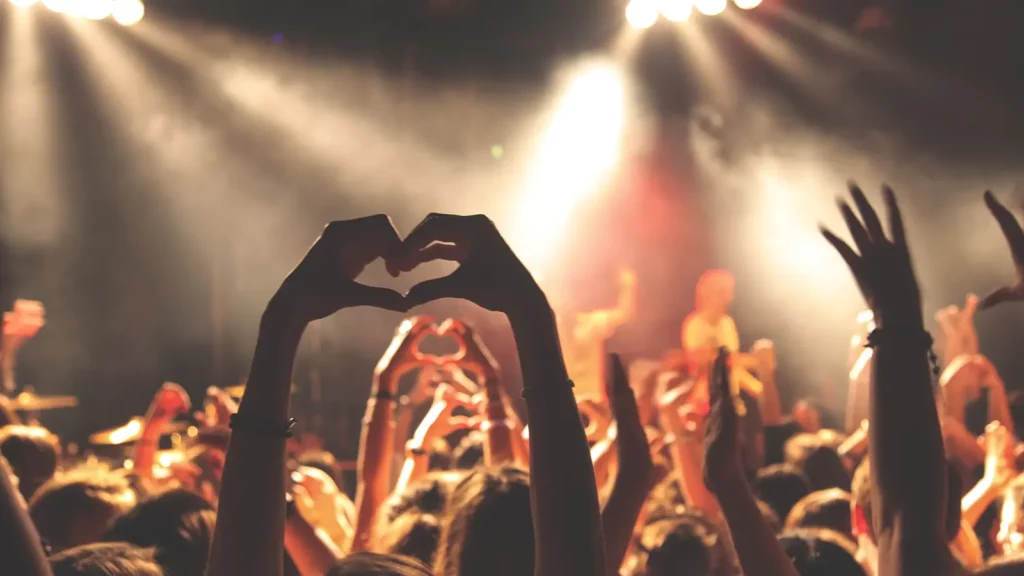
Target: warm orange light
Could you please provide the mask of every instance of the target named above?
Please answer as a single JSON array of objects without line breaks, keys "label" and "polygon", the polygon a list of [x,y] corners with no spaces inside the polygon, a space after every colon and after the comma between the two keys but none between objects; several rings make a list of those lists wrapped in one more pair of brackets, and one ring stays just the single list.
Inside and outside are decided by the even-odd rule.
[{"label": "warm orange light", "polygon": [[631,0],[626,9],[625,14],[627,22],[633,27],[639,29],[649,28],[657,21],[659,14],[659,8],[656,0]]},{"label": "warm orange light", "polygon": [[8,0],[13,5],[19,7],[27,7],[35,4],[38,0]]},{"label": "warm orange light", "polygon": [[727,8],[727,0],[694,0],[694,5],[695,9],[705,15],[712,16],[722,13]]}]

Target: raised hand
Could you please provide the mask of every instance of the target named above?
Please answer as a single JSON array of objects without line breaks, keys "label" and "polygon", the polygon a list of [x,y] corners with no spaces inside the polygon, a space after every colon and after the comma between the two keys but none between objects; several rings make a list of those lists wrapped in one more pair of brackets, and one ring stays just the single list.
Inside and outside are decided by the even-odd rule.
[{"label": "raised hand", "polygon": [[189,395],[179,384],[171,382],[165,382],[154,396],[150,406],[150,418],[164,420],[172,420],[179,415],[186,413],[191,409],[191,405]]},{"label": "raised hand", "polygon": [[918,286],[912,267],[901,216],[893,191],[887,187],[883,187],[883,194],[887,208],[892,239],[887,238],[877,214],[858,187],[851,183],[850,192],[860,214],[860,219],[845,201],[839,201],[840,209],[858,251],[856,251],[830,231],[822,227],[821,232],[847,263],[866,301],[874,313],[878,327],[892,326],[916,329],[923,324]]},{"label": "raised hand", "polygon": [[476,374],[485,383],[489,381],[494,382],[498,377],[498,364],[482,340],[469,325],[456,319],[448,319],[439,326],[438,336],[452,335],[460,344],[460,352],[457,356],[457,361]]},{"label": "raised hand", "polygon": [[420,344],[427,335],[435,332],[436,328],[434,321],[431,317],[422,315],[404,319],[398,327],[391,343],[377,364],[375,371],[375,378],[393,392],[399,377],[406,372],[416,367],[428,365],[433,363],[430,357],[421,353],[419,349]]},{"label": "raised hand", "polygon": [[425,281],[412,287],[406,297],[408,306],[412,307],[442,298],[459,298],[473,302],[485,309],[507,313],[521,310],[527,303],[546,302],[540,289],[530,274],[501,236],[492,221],[483,215],[461,216],[434,213],[429,215],[406,238],[398,254],[388,259],[387,268],[392,275],[411,270],[423,263],[438,260],[457,261],[461,266],[448,276]]},{"label": "raised hand", "polygon": [[729,355],[727,350],[723,348],[719,352],[713,366],[709,387],[710,399],[710,408],[706,421],[705,436],[704,483],[713,494],[733,475],[742,473],[743,468],[738,436],[738,417],[732,397],[728,364]]},{"label": "raised hand", "polygon": [[986,191],[984,197],[986,205],[996,220],[1009,246],[1017,274],[1016,280],[1013,284],[1000,287],[982,299],[978,307],[983,310],[993,307],[1004,302],[1024,300],[1024,233],[1018,221],[1008,209],[998,201],[992,192]]},{"label": "raised hand", "polygon": [[401,246],[401,239],[387,215],[378,215],[352,220],[330,222],[301,261],[286,278],[271,301],[271,305],[281,307],[290,318],[302,322],[308,322],[326,317],[343,308],[361,306],[372,306],[389,310],[404,311],[408,309],[402,295],[394,290],[363,285],[354,280],[372,260],[394,254]]}]

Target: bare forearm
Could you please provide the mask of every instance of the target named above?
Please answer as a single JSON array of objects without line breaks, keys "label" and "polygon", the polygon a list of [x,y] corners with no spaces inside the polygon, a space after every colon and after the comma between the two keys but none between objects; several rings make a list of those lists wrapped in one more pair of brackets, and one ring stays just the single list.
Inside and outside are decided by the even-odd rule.
[{"label": "bare forearm", "polygon": [[515,423],[512,417],[507,413],[512,409],[506,406],[501,391],[500,384],[495,380],[487,380],[484,386],[486,390],[487,398],[484,410],[487,420],[482,427],[486,434],[485,453],[485,462],[489,467],[515,461],[513,434],[515,430]]},{"label": "bare forearm", "polygon": [[759,370],[758,375],[764,387],[761,399],[761,405],[763,424],[767,426],[776,425],[781,423],[783,416],[780,399],[775,377],[775,370],[770,369]]},{"label": "bare forearm", "polygon": [[29,517],[18,492],[13,485],[4,466],[0,466],[0,556],[3,560],[4,573],[23,574],[27,576],[49,576],[51,572],[34,525]]},{"label": "bare forearm", "polygon": [[742,470],[737,469],[719,490],[718,498],[739,561],[746,576],[798,576],[797,572],[779,544],[775,534],[762,515],[755,499],[743,477]]},{"label": "bare forearm", "polygon": [[368,407],[363,429],[358,468],[359,480],[355,502],[357,517],[354,539],[352,549],[358,551],[369,549],[376,513],[388,495],[390,487],[391,451],[394,441],[393,403],[388,400],[372,398]]},{"label": "bare forearm", "polygon": [[1015,430],[1003,382],[1001,380],[989,386],[988,405],[988,422],[997,421],[1005,427],[1011,436],[1015,436]]},{"label": "bare forearm", "polygon": [[549,576],[565,574],[603,576],[605,572],[600,513],[596,486],[587,442],[563,361],[552,314],[544,303],[525,314],[510,318],[518,348],[526,389],[527,406],[530,422],[531,500],[535,533],[537,561],[535,573],[540,576]]},{"label": "bare forearm", "polygon": [[604,538],[606,559],[606,571],[609,576],[617,575],[630,544],[634,528],[651,488],[651,463],[649,458],[645,463],[626,463],[620,466],[610,495],[602,511],[602,525]]},{"label": "bare forearm", "polygon": [[324,576],[342,556],[340,551],[326,538],[320,535],[315,527],[298,514],[294,514],[286,521],[284,545],[302,576]]},{"label": "bare forearm", "polygon": [[[285,492],[285,438],[254,429],[244,427],[234,429],[226,457],[219,503],[218,518],[207,571],[210,576],[279,576],[283,569],[283,555]],[[295,354],[305,325],[289,324],[275,318],[269,309],[262,322],[247,387],[237,414],[247,420],[285,429],[289,413],[290,383]]]}]

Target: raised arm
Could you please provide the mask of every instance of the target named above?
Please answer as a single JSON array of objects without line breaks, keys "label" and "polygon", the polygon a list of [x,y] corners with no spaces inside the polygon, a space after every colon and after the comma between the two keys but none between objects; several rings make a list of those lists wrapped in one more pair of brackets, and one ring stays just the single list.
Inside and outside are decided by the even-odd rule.
[{"label": "raised arm", "polygon": [[738,439],[739,429],[738,418],[731,393],[727,351],[723,348],[715,362],[710,386],[711,406],[706,428],[703,470],[705,484],[716,496],[723,512],[740,563],[746,576],[798,576],[797,572],[776,539],[774,532],[765,520],[746,481]]},{"label": "raised arm", "polygon": [[617,575],[629,546],[635,524],[652,485],[654,467],[646,434],[642,425],[636,401],[621,360],[616,354],[609,357],[609,377],[606,386],[606,395],[611,403],[617,429],[618,470],[611,493],[602,511],[602,522],[607,562],[606,569],[608,575]]},{"label": "raised arm", "polygon": [[38,534],[29,516],[25,502],[15,483],[15,478],[6,460],[0,455],[0,558],[2,558],[4,573],[32,576],[51,576],[51,571]]},{"label": "raised arm", "polygon": [[979,310],[985,310],[1003,303],[1024,300],[1024,231],[1017,220],[1009,210],[997,200],[992,192],[986,191],[984,197],[985,203],[991,213],[996,220],[1008,244],[1015,267],[1016,273],[1015,283],[998,288],[982,299],[978,306]]},{"label": "raised arm", "polygon": [[408,269],[421,262],[437,259],[455,260],[461,266],[449,276],[424,282],[414,287],[407,296],[412,304],[448,297],[467,299],[485,308],[505,313],[511,324],[520,356],[530,425],[531,497],[536,546],[535,574],[543,576],[570,574],[581,576],[605,576],[604,555],[597,493],[587,442],[563,360],[553,313],[542,291],[487,218],[482,216],[465,217],[433,214],[421,223],[406,240],[405,261],[396,266],[394,270]]},{"label": "raised arm", "polygon": [[851,194],[860,214],[860,219],[844,201],[839,206],[857,248],[856,252],[830,232],[823,229],[824,235],[845,260],[866,300],[873,310],[878,327],[869,338],[875,351],[870,407],[871,418],[869,451],[871,460],[873,524],[878,537],[880,574],[900,575],[947,574],[953,564],[944,533],[946,509],[946,473],[941,431],[932,389],[928,357],[932,340],[925,331],[917,281],[913,271],[900,213],[893,192],[886,187],[884,194],[890,219],[891,239],[886,236],[876,213],[858,187],[851,186]]},{"label": "raised arm", "polygon": [[165,382],[155,395],[147,411],[139,438],[133,447],[133,469],[142,480],[152,481],[156,453],[159,448],[159,441],[166,428],[178,415],[187,413],[191,407],[189,396],[181,386],[172,382]]},{"label": "raised arm", "polygon": [[405,320],[400,324],[392,341],[377,365],[364,419],[357,465],[358,482],[355,501],[356,515],[355,533],[351,547],[352,551],[365,551],[370,549],[377,512],[391,490],[391,468],[395,438],[394,413],[398,382],[401,375],[424,361],[418,351],[419,342],[433,330],[433,320],[423,315]]},{"label": "raised arm", "polygon": [[285,507],[285,442],[290,430],[290,384],[295,356],[302,334],[309,322],[328,316],[343,308],[366,305],[392,310],[406,310],[405,301],[397,292],[358,284],[353,280],[372,260],[397,250],[400,240],[389,219],[382,215],[329,224],[296,268],[290,273],[269,303],[263,315],[247,386],[237,414],[231,420],[233,431],[225,463],[216,526],[206,573],[210,576],[280,576],[283,571]]}]

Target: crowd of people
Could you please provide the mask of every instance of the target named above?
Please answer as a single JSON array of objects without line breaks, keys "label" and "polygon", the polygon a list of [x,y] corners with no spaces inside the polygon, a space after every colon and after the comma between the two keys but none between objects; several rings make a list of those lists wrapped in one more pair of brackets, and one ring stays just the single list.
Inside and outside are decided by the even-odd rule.
[{"label": "crowd of people", "polygon": [[[25,413],[11,386],[15,352],[43,326],[41,306],[22,301],[4,320],[3,359],[6,393],[0,415],[0,574],[16,576],[259,576],[426,575],[449,576],[731,576],[921,576],[947,574],[1024,574],[1024,445],[1016,439],[1023,415],[990,361],[978,349],[973,313],[1024,298],[1024,233],[1013,215],[989,192],[984,199],[1010,245],[1019,280],[987,297],[938,312],[939,346],[932,346],[896,197],[883,189],[887,227],[859,188],[851,187],[852,204],[839,203],[853,244],[822,228],[822,234],[848,266],[870,310],[851,356],[851,398],[845,430],[825,429],[814,403],[801,400],[786,414],[779,397],[772,341],[759,340],[745,353],[728,310],[733,298],[733,278],[723,270],[708,271],[697,286],[695,311],[682,323],[681,347],[657,362],[627,362],[603,350],[605,340],[633,314],[636,276],[625,271],[617,308],[568,319],[561,317],[487,217],[430,214],[403,240],[385,215],[330,223],[272,297],[263,312],[249,376],[239,403],[225,390],[211,388],[195,417],[190,396],[177,384],[163,384],[142,420],[108,434],[131,447],[120,461],[72,457],[61,440]],[[376,367],[362,425],[356,485],[347,493],[335,457],[291,440],[295,422],[290,416],[293,363],[307,325],[351,307],[370,306],[405,314],[443,297],[463,299],[507,317],[521,366],[526,413],[520,417],[503,384],[502,372],[480,336],[464,321],[415,315],[404,318]],[[452,275],[419,283],[405,294],[353,280],[378,257],[395,277],[433,259],[459,263]],[[185,415],[196,419],[188,447],[162,451],[160,443]],[[458,351],[443,356],[422,351],[427,337],[450,339]],[[986,427],[973,431],[965,413],[979,401],[987,407]]]}]

